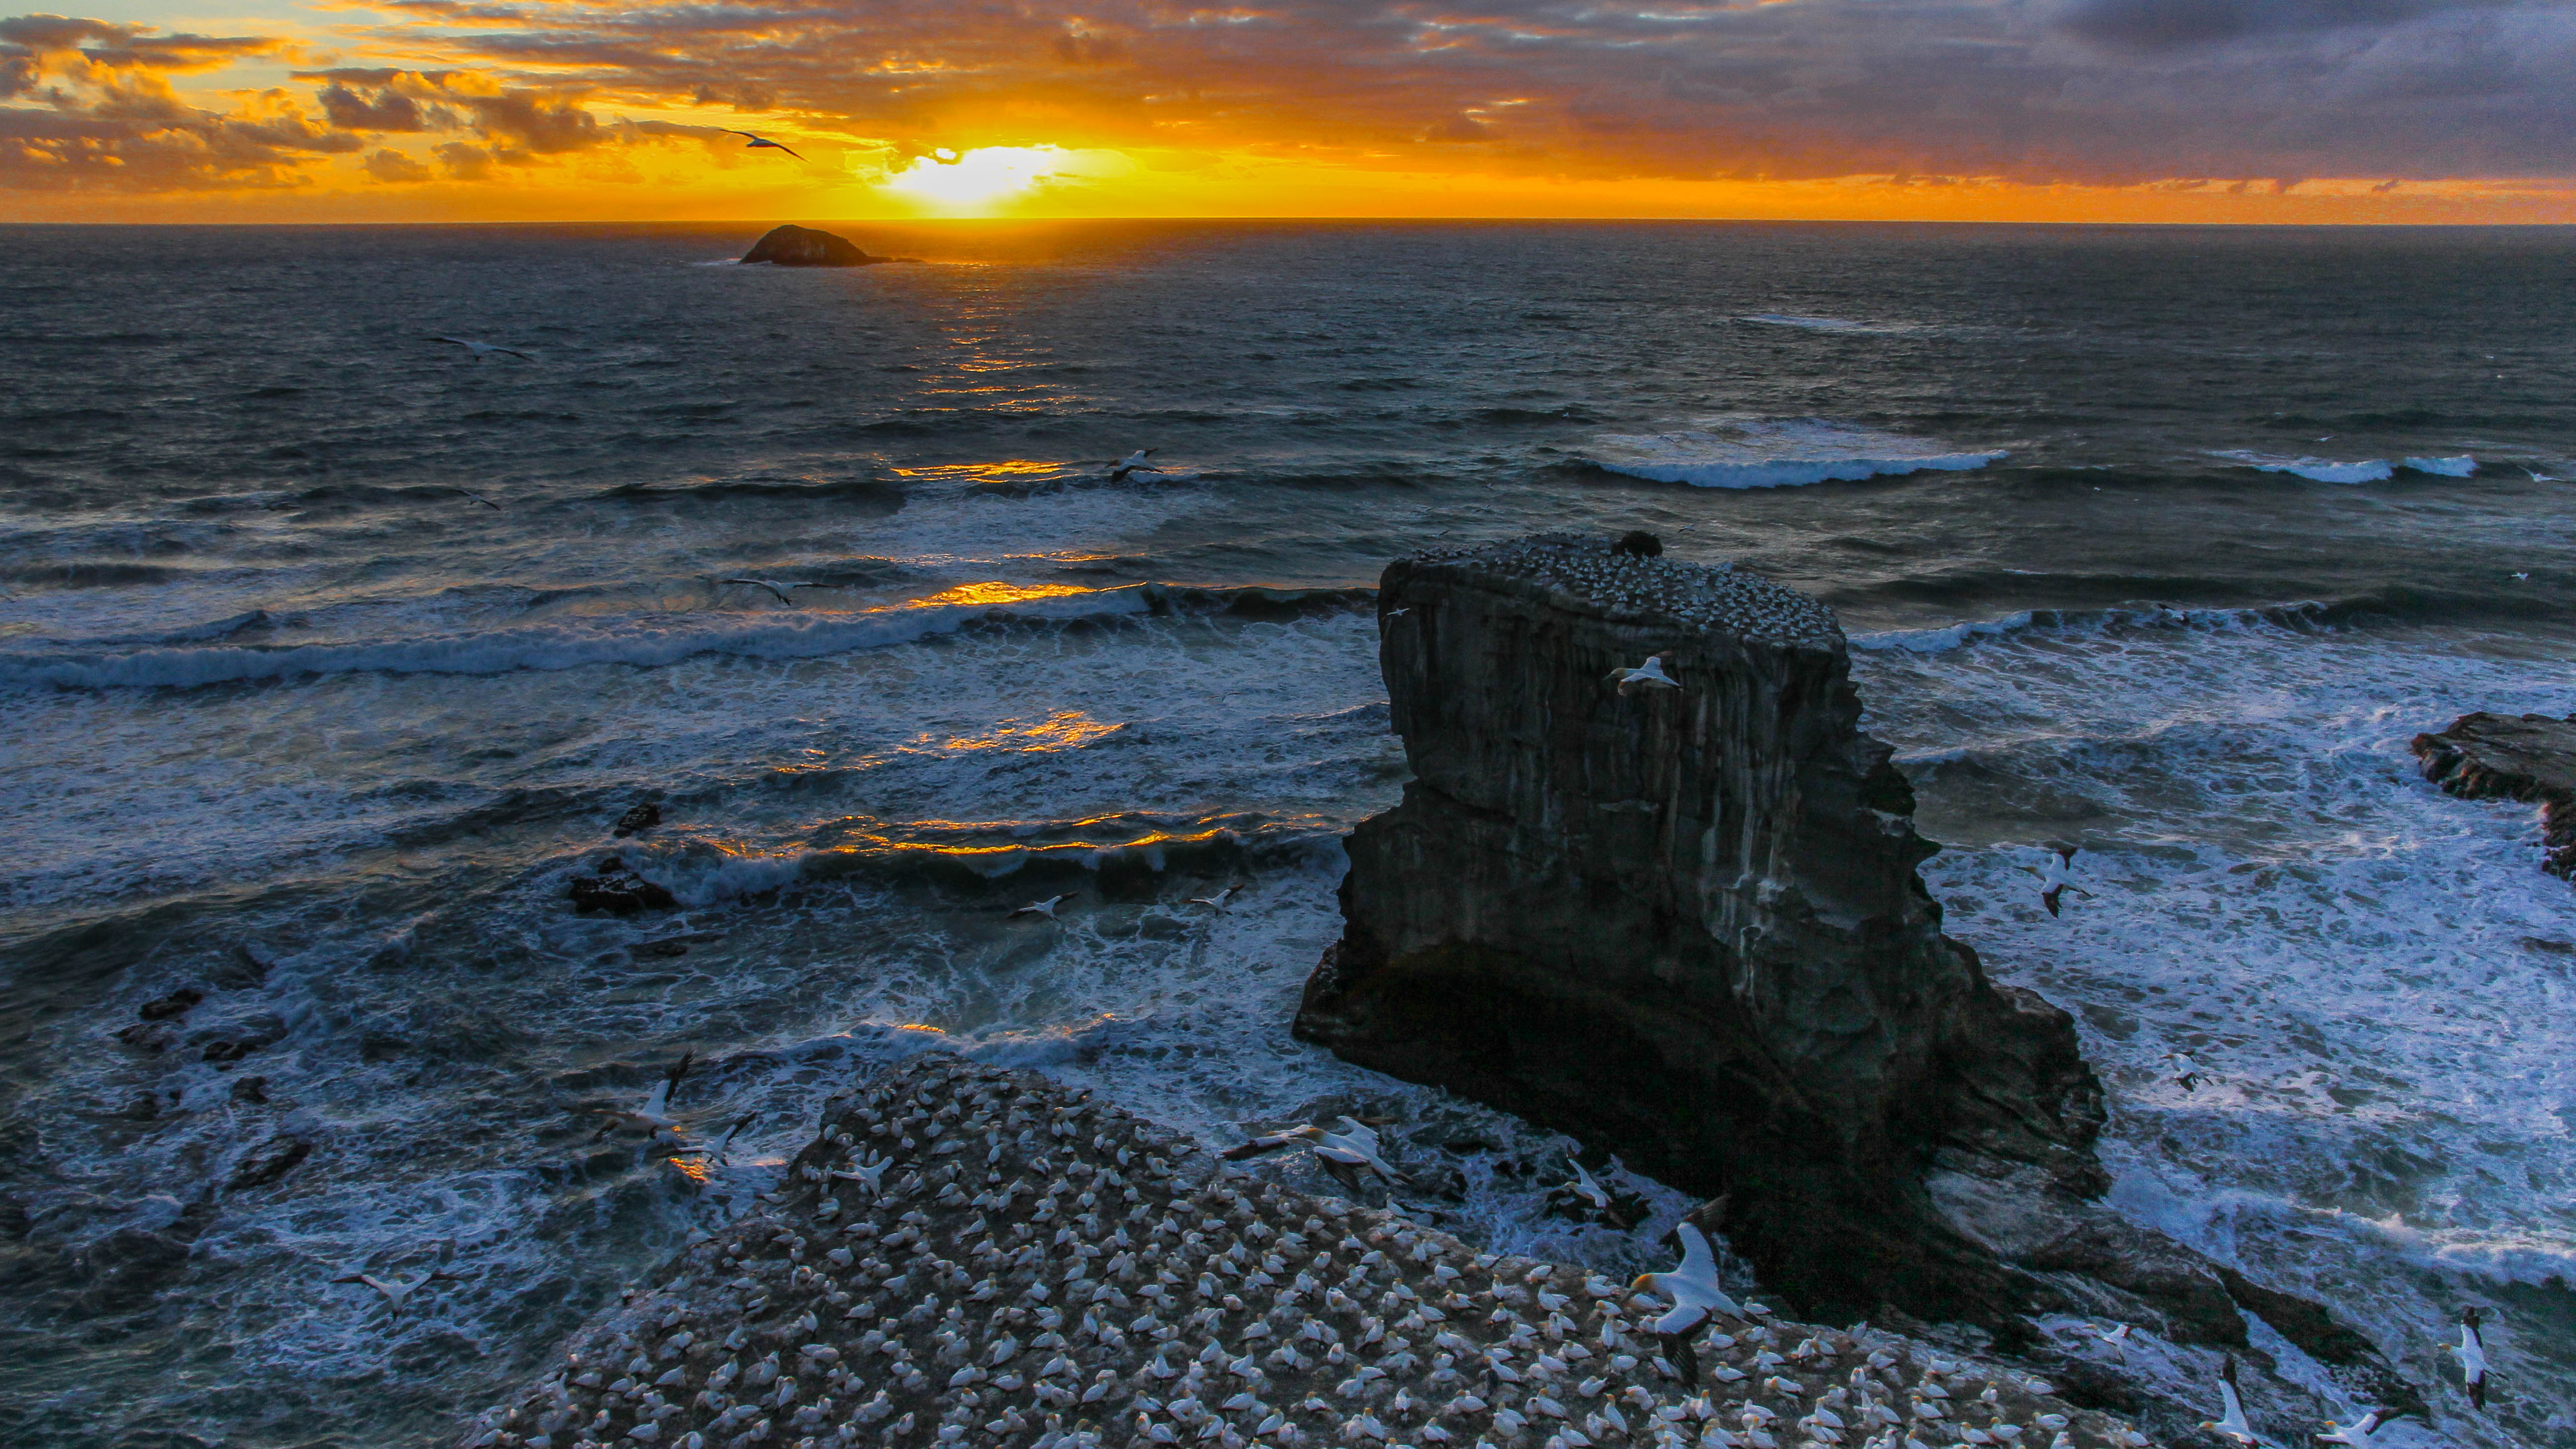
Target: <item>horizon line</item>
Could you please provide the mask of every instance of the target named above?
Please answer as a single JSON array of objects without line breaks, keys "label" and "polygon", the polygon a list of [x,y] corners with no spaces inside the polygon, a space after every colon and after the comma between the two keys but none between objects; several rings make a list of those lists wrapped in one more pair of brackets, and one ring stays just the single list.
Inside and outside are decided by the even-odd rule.
[{"label": "horizon line", "polygon": [[1159,222],[1224,224],[1229,223],[1519,225],[1546,223],[1747,226],[2114,228],[2136,230],[2222,229],[2235,230],[2495,230],[2576,229],[2576,221],[2318,221],[2193,220],[2187,221],[1966,219],[1952,218],[1740,217],[1540,214],[1505,216],[1135,214],[1111,216],[988,216],[808,218],[786,221],[758,218],[697,218],[269,221],[265,220],[138,221],[134,220],[44,221],[0,221],[0,229],[98,227],[302,228],[699,226],[704,227],[803,225],[874,226],[975,224],[1004,225]]}]

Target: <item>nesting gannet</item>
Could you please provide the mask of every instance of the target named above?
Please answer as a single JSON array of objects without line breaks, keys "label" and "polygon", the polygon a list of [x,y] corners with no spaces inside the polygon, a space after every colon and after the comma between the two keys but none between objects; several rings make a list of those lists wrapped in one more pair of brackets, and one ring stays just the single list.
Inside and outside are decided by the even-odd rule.
[{"label": "nesting gannet", "polygon": [[2238,1390],[2236,1364],[2230,1355],[2223,1360],[2220,1388],[2222,1399],[2222,1415],[2217,1421],[2204,1421],[2198,1426],[2247,1446],[2256,1446],[2261,1442],[2252,1430],[2245,1416]]},{"label": "nesting gannet", "polygon": [[1221,890],[1211,897],[1201,898],[1191,898],[1189,903],[1208,905],[1220,911],[1229,910],[1229,898],[1236,893],[1236,888],[1229,887]]},{"label": "nesting gannet", "polygon": [[495,511],[502,511],[501,506],[478,492],[456,485],[450,485],[455,490],[470,500]]},{"label": "nesting gannet", "polygon": [[2369,1449],[2373,1435],[2380,1426],[2395,1415],[2393,1410],[2385,1408],[2372,1408],[2360,1419],[2348,1425],[2327,1424],[2327,1431],[2314,1436],[2320,1443],[2345,1445],[2352,1449]]},{"label": "nesting gannet", "polygon": [[531,361],[536,360],[532,355],[520,350],[451,336],[439,336],[433,340],[462,346],[468,349],[475,361],[479,363],[489,354],[500,353]]},{"label": "nesting gannet", "polygon": [[598,1141],[621,1129],[640,1131],[650,1135],[677,1134],[677,1121],[670,1113],[670,1101],[675,1088],[688,1072],[694,1055],[687,1052],[672,1069],[652,1087],[640,1109],[632,1110],[604,1107],[583,1109],[606,1118],[592,1141]]},{"label": "nesting gannet", "polygon": [[768,591],[783,603],[793,603],[789,592],[796,589],[823,586],[810,582],[795,582],[781,583],[749,578],[723,578],[718,583],[725,585],[739,585],[755,587]]},{"label": "nesting gannet", "polygon": [[1147,463],[1147,459],[1158,450],[1150,448],[1141,448],[1134,451],[1123,460],[1113,466],[1109,474],[1109,480],[1113,482],[1124,482],[1132,475],[1141,472],[1158,472],[1162,470]]},{"label": "nesting gannet", "polygon": [[1742,1320],[1747,1312],[1724,1291],[1717,1278],[1714,1252],[1702,1230],[1687,1221],[1674,1229],[1684,1248],[1683,1260],[1672,1272],[1640,1274],[1630,1285],[1629,1293],[1650,1292],[1670,1298],[1674,1306],[1653,1323],[1666,1357],[1689,1389],[1696,1391],[1699,1376],[1692,1344],[1719,1313]]},{"label": "nesting gannet", "polygon": [[2183,1052],[2177,1050],[2162,1054],[2160,1060],[2172,1061],[2175,1081],[2184,1087],[2187,1093],[2196,1090],[2199,1073],[2196,1064]]},{"label": "nesting gannet", "polygon": [[727,128],[721,128],[723,133],[747,137],[747,145],[744,149],[778,149],[801,161],[801,155],[785,144],[762,137],[755,133]]},{"label": "nesting gannet", "polygon": [[2483,1310],[2472,1306],[2463,1309],[2460,1320],[2461,1328],[2460,1342],[2452,1350],[2460,1358],[2465,1389],[2474,1407],[2482,1411],[2485,1405],[2487,1366],[2481,1327]]},{"label": "nesting gannet", "polygon": [[2041,866],[2024,865],[2020,868],[2040,877],[2043,888],[2040,898],[2052,917],[2059,916],[2062,896],[2070,890],[2080,897],[2091,899],[2094,894],[2074,884],[2071,869],[2072,860],[2078,852],[2078,847],[2056,846],[2053,859]]},{"label": "nesting gannet", "polygon": [[1023,914],[1038,914],[1050,920],[1055,919],[1056,910],[1062,902],[1071,898],[1070,893],[1064,893],[1030,903],[1008,913],[1011,917]]},{"label": "nesting gannet", "polygon": [[2099,1336],[2099,1341],[2108,1348],[2116,1360],[2125,1362],[2125,1346],[2132,1326],[2124,1322],[2119,1324],[2110,1332]]},{"label": "nesting gannet", "polygon": [[1678,690],[1682,687],[1664,671],[1660,654],[1647,657],[1641,665],[1634,668],[1615,668],[1604,678],[1616,683],[1620,696],[1626,697],[1645,689],[1662,688]]},{"label": "nesting gannet", "polygon": [[451,1240],[441,1240],[438,1264],[409,1280],[382,1278],[363,1272],[350,1273],[330,1280],[333,1284],[362,1284],[379,1293],[391,1308],[399,1310],[411,1294],[432,1281],[461,1281],[461,1275],[449,1271],[445,1265],[453,1259],[455,1243]]}]

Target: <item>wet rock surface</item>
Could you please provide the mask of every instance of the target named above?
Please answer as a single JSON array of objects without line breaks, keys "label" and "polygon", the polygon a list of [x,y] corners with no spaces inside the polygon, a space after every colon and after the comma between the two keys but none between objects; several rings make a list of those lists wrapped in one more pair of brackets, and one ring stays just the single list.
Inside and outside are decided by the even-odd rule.
[{"label": "wet rock surface", "polygon": [[1656,1306],[1572,1267],[1483,1254],[1388,1211],[1300,1193],[1218,1162],[1182,1137],[1026,1073],[929,1056],[893,1069],[834,1104],[777,1202],[686,1250],[647,1288],[583,1328],[535,1385],[478,1416],[457,1441],[474,1449],[626,1445],[1094,1445],[1458,1443],[1743,1446],[1800,1443],[2014,1443],[2070,1449],[2149,1443],[2124,1421],[2067,1403],[2026,1371],[1879,1331],[1852,1333],[1785,1321],[1723,1318],[1695,1347],[1700,1389],[1689,1392],[1657,1362]]},{"label": "wet rock surface", "polygon": [[2501,798],[2540,804],[2545,855],[2542,869],[2561,878],[2576,880],[2576,716],[2560,719],[2541,714],[2507,715],[2480,712],[2464,715],[2442,732],[2418,734],[2410,744],[2425,777],[2455,796],[2472,799]]},{"label": "wet rock surface", "polygon": [[619,915],[629,915],[645,910],[673,910],[679,903],[668,889],[639,875],[618,855],[609,855],[602,860],[594,873],[574,877],[569,884],[569,895],[578,911],[604,910]]}]

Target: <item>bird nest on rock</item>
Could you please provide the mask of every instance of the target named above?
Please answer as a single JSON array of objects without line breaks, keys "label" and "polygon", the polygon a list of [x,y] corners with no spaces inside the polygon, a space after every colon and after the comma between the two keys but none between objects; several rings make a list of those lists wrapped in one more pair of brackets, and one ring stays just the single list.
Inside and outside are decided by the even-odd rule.
[{"label": "bird nest on rock", "polygon": [[1592,1446],[1877,1446],[2024,1445],[2039,1449],[2146,1445],[2128,1425],[2049,1397],[2048,1386],[1998,1366],[1945,1358],[1908,1339],[1778,1322],[1731,1320],[1698,1337],[1695,1391],[1658,1354],[1655,1305],[1577,1268],[1482,1253],[1394,1214],[1296,1192],[1222,1164],[1183,1137],[1027,1073],[928,1056],[888,1070],[828,1108],[820,1136],[793,1161],[781,1200],[692,1246],[662,1276],[578,1332],[541,1382],[477,1417],[458,1442],[473,1449],[946,1446],[1070,1449],[1125,1445]]}]

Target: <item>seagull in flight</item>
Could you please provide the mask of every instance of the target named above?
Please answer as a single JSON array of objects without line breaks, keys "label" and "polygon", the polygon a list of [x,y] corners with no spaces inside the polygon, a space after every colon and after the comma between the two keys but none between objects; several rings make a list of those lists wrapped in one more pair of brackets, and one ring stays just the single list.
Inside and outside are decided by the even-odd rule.
[{"label": "seagull in flight", "polygon": [[1641,690],[1658,688],[1678,690],[1683,688],[1665,672],[1660,654],[1647,657],[1641,665],[1634,668],[1615,668],[1604,678],[1617,683],[1619,694],[1624,698]]},{"label": "seagull in flight", "polygon": [[1010,917],[1025,914],[1037,914],[1054,921],[1058,906],[1064,901],[1071,898],[1070,894],[1059,894],[1023,906],[1009,913]]},{"label": "seagull in flight", "polygon": [[2059,916],[2062,896],[2069,890],[2086,899],[2092,899],[2094,894],[2075,885],[2071,870],[2072,860],[2078,852],[2078,847],[2062,846],[2055,848],[2054,859],[2041,866],[2024,865],[2020,868],[2040,877],[2043,887],[2041,899],[2052,917]]},{"label": "seagull in flight", "polygon": [[1202,898],[1191,898],[1190,903],[1208,905],[1222,912],[1229,910],[1228,900],[1236,893],[1236,887],[1226,887],[1210,897]]},{"label": "seagull in flight", "polygon": [[454,1253],[453,1239],[441,1240],[438,1264],[409,1280],[385,1278],[362,1272],[346,1274],[330,1280],[334,1284],[362,1284],[379,1293],[392,1309],[399,1310],[411,1294],[432,1281],[461,1281],[462,1276],[449,1270],[445,1265],[452,1260]]},{"label": "seagull in flight", "polygon": [[458,485],[450,485],[458,492],[470,500],[495,511],[502,511],[501,506],[478,492]]},{"label": "seagull in flight", "polygon": [[2465,1388],[2474,1408],[2483,1411],[2485,1404],[2487,1367],[2481,1328],[2482,1310],[2473,1306],[2463,1309],[2461,1316],[2461,1341],[2452,1350],[2460,1357]]},{"label": "seagull in flight", "polygon": [[721,128],[723,133],[747,137],[748,141],[745,149],[758,149],[763,148],[778,149],[801,161],[801,155],[783,143],[771,140],[754,133],[726,128]]},{"label": "seagull in flight", "polygon": [[790,591],[802,588],[823,586],[812,582],[798,582],[780,583],[748,578],[726,578],[718,580],[720,584],[750,586],[765,590],[778,598],[781,603],[793,604]]},{"label": "seagull in flight", "polygon": [[678,1121],[671,1113],[670,1102],[676,1086],[687,1074],[695,1055],[691,1052],[685,1054],[667,1074],[653,1085],[641,1107],[633,1110],[603,1107],[584,1109],[607,1118],[592,1140],[598,1142],[620,1129],[639,1131],[655,1137],[666,1135],[676,1139],[679,1135]]},{"label": "seagull in flight", "polygon": [[2387,1408],[2372,1408],[2360,1419],[2351,1424],[2339,1426],[2331,1424],[2327,1426],[2328,1431],[2313,1436],[2322,1444],[2347,1446],[2351,1449],[2370,1449],[2373,1433],[2390,1418],[2396,1417],[2395,1411]]},{"label": "seagull in flight", "polygon": [[1113,482],[1124,482],[1132,475],[1139,472],[1158,473],[1164,470],[1148,464],[1146,460],[1158,450],[1151,448],[1141,448],[1134,451],[1118,464],[1114,465],[1108,479]]},{"label": "seagull in flight", "polygon": [[1747,1311],[1723,1290],[1717,1277],[1714,1251],[1702,1230],[1686,1221],[1674,1229],[1684,1248],[1683,1260],[1672,1272],[1640,1274],[1630,1285],[1630,1294],[1653,1293],[1671,1299],[1674,1306],[1652,1325],[1661,1343],[1664,1357],[1671,1363],[1687,1389],[1697,1390],[1698,1370],[1692,1343],[1720,1313],[1743,1320]]},{"label": "seagull in flight", "polygon": [[479,363],[489,354],[498,353],[514,356],[529,361],[536,361],[533,355],[520,350],[452,336],[439,336],[433,340],[457,345],[467,348],[475,361]]},{"label": "seagull in flight", "polygon": [[2246,1419],[2238,1390],[2236,1364],[2230,1355],[2223,1362],[2220,1390],[2222,1397],[2222,1415],[2217,1421],[2204,1421],[2198,1426],[2252,1449],[2262,1443]]}]

